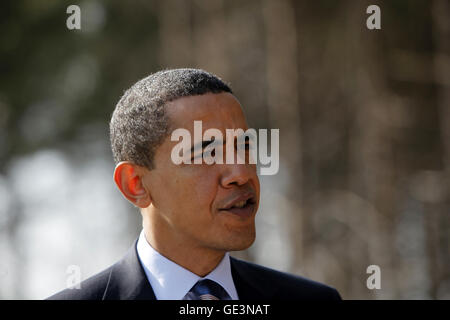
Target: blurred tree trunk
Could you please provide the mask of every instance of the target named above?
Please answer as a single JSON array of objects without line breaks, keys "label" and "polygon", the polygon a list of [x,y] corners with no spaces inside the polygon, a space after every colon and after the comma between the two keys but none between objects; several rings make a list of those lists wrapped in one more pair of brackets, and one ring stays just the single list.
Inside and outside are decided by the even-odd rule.
[{"label": "blurred tree trunk", "polygon": [[450,294],[448,291],[450,287],[450,218],[448,209],[450,205],[450,106],[450,21],[449,17],[450,7],[450,3],[445,0],[434,0],[432,4],[433,32],[435,46],[434,59],[434,71],[435,81],[437,85],[437,101],[439,113],[442,147],[443,181],[440,189],[444,197],[436,210],[434,221],[429,221],[429,246],[432,270],[433,284],[431,291],[433,298],[442,299],[450,299]]},{"label": "blurred tree trunk", "polygon": [[[369,4],[361,3],[357,5],[348,3],[347,9],[351,14],[352,21],[361,25],[357,28],[353,25],[353,35],[347,47],[347,67],[345,72],[352,75],[346,86],[347,93],[351,98],[352,113],[354,117],[354,126],[350,135],[350,154],[351,160],[350,189],[365,199],[374,206],[374,211],[355,213],[365,215],[366,225],[362,231],[367,236],[358,240],[366,242],[367,256],[362,260],[356,255],[350,255],[348,262],[359,266],[360,270],[353,269],[353,275],[360,277],[359,284],[351,289],[353,298],[370,297],[372,293],[380,298],[391,299],[396,297],[398,293],[394,293],[397,287],[396,282],[397,276],[393,274],[396,258],[394,243],[397,211],[396,204],[397,199],[395,166],[392,141],[392,129],[384,119],[389,115],[391,106],[395,103],[390,95],[389,90],[385,87],[384,60],[380,51],[382,41],[381,34],[376,31],[368,30],[365,25],[365,10]],[[380,266],[382,278],[382,287],[386,290],[376,291],[370,291],[365,287],[366,267],[372,264]]]},{"label": "blurred tree trunk", "polygon": [[217,75],[223,79],[228,79],[233,68],[230,65],[228,55],[228,35],[226,23],[226,18],[224,0],[211,0],[209,1],[195,0],[192,5],[193,18],[193,55],[194,65],[199,68],[204,69]]},{"label": "blurred tree trunk", "polygon": [[167,0],[165,1],[158,1],[159,33],[159,61],[161,66],[165,68],[174,68],[187,67],[191,66],[194,61],[193,53],[192,30],[192,19],[191,14],[192,6],[191,1],[177,0]]},{"label": "blurred tree trunk", "polygon": [[[290,243],[285,246],[285,254],[292,257],[289,269],[293,272],[300,273],[303,248],[304,250],[303,237],[304,232],[302,220],[304,216],[300,210],[300,206],[302,195],[301,183],[294,183],[302,180],[301,148],[300,111],[298,97],[299,92],[298,73],[298,66],[297,27],[294,7],[291,0],[272,1],[266,0],[263,4],[263,14],[265,26],[266,60],[266,75],[267,87],[266,96],[268,108],[268,120],[270,128],[280,129],[280,174],[290,181],[289,194],[285,195],[291,204],[298,204],[290,207],[284,216],[278,220],[283,222],[279,229],[286,230],[289,234]],[[283,212],[277,212],[276,215],[283,215]],[[291,175],[294,179],[288,179]]]}]

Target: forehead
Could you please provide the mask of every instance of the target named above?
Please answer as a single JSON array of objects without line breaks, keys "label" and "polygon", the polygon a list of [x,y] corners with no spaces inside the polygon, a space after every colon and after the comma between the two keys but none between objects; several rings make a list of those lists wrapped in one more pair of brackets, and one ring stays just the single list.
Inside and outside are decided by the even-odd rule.
[{"label": "forehead", "polygon": [[166,108],[170,121],[172,129],[183,128],[193,131],[195,120],[202,120],[203,129],[214,128],[221,130],[238,128],[247,129],[247,124],[239,101],[231,93],[207,93],[207,94],[185,97],[169,102]]}]

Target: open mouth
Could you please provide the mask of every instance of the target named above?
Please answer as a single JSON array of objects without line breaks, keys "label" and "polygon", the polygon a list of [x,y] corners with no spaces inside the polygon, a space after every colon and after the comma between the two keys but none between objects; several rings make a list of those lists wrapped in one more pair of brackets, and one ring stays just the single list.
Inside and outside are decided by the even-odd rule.
[{"label": "open mouth", "polygon": [[225,211],[242,216],[249,216],[253,214],[256,202],[255,196],[251,193],[247,193],[247,194],[242,195],[227,204],[224,208],[218,210],[221,211]]},{"label": "open mouth", "polygon": [[228,209],[239,208],[243,208],[255,203],[255,202],[251,197],[250,199],[244,200],[237,202]]}]

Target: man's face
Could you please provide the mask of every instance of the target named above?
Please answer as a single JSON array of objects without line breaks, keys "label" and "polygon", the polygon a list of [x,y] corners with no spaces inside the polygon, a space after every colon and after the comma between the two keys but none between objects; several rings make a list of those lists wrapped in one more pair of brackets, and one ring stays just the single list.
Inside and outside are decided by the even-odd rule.
[{"label": "man's face", "polygon": [[[222,251],[242,250],[249,247],[255,239],[255,216],[259,203],[260,186],[255,164],[232,164],[174,164],[171,158],[172,148],[180,142],[171,140],[171,131],[168,136],[155,152],[155,168],[147,173],[143,179],[144,184],[151,194],[155,217],[166,234],[164,238],[199,247]],[[203,132],[211,127],[221,130],[225,143],[226,139],[226,129],[248,129],[244,114],[238,101],[232,94],[226,93],[214,94],[210,93],[203,95],[184,97],[168,103],[167,110],[172,131],[178,128],[187,129],[191,135],[191,147],[200,141],[194,139],[194,120],[201,120]],[[242,199],[247,201],[245,207],[240,209]],[[223,156],[226,160],[226,149],[224,144]]]}]

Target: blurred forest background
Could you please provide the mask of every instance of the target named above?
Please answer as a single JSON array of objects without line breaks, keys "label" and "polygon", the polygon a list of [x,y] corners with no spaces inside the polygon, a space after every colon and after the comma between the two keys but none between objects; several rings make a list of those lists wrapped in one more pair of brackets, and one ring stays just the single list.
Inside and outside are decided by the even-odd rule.
[{"label": "blurred forest background", "polygon": [[[450,2],[446,0],[387,1],[201,0],[141,1],[2,1],[0,12],[0,299],[42,299],[66,287],[68,265],[81,266],[82,280],[107,267],[122,256],[140,232],[140,215],[117,191],[111,178],[114,166],[109,146],[108,125],[111,114],[119,98],[133,83],[151,73],[164,68],[197,67],[213,72],[229,82],[246,111],[251,128],[280,128],[280,171],[276,176],[261,176],[262,198],[257,220],[257,241],[248,251],[233,254],[245,259],[324,282],[337,288],[345,299],[450,299]],[[366,9],[371,3],[381,7],[381,30],[368,30]],[[81,7],[81,30],[68,30],[66,9],[72,3]],[[381,290],[368,290],[366,268],[373,264],[381,267]]]}]

